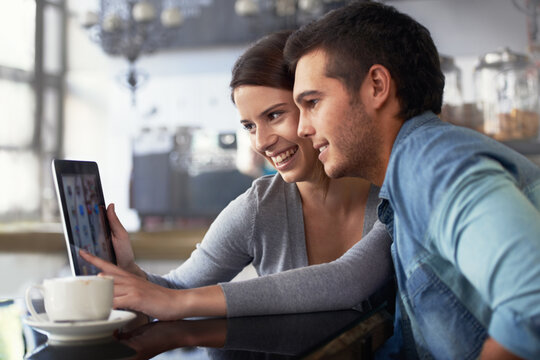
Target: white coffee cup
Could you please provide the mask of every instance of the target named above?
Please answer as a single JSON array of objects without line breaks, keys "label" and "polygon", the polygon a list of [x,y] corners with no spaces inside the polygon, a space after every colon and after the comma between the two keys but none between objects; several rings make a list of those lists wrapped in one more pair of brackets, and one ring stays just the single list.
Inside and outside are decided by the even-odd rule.
[{"label": "white coffee cup", "polygon": [[[42,321],[91,321],[108,319],[112,309],[113,297],[113,279],[109,277],[95,276],[76,276],[72,277],[45,279],[42,285],[33,285],[26,290],[26,305],[35,320]],[[31,293],[33,289],[40,291],[43,295],[46,317],[37,313],[32,303],[31,297]]]}]

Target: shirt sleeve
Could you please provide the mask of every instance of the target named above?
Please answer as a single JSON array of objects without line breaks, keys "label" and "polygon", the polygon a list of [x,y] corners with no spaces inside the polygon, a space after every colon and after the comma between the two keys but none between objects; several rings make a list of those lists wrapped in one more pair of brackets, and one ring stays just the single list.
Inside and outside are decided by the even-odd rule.
[{"label": "shirt sleeve", "polygon": [[198,244],[188,260],[176,269],[163,276],[147,274],[149,281],[171,288],[181,289],[198,287],[215,284],[222,281],[229,281],[236,275],[248,264],[252,261],[251,248],[251,241],[257,204],[252,191],[248,191],[233,201],[222,211],[211,225],[200,244]]},{"label": "shirt sleeve", "polygon": [[[473,167],[468,173],[463,175],[444,200],[432,223],[435,245],[443,256],[454,264],[479,292],[492,310],[492,314],[488,329],[488,334],[510,351],[525,358],[540,358],[540,212],[516,185],[515,181],[499,163],[485,159]],[[533,188],[524,190],[534,195],[540,191],[540,184]]]},{"label": "shirt sleeve", "polygon": [[227,313],[230,317],[324,311],[350,309],[365,300],[383,285],[391,276],[393,270],[390,251],[391,239],[382,223],[377,222],[369,233],[351,248],[341,257],[333,262],[305,267],[240,282],[220,283],[225,295],[227,304]]}]

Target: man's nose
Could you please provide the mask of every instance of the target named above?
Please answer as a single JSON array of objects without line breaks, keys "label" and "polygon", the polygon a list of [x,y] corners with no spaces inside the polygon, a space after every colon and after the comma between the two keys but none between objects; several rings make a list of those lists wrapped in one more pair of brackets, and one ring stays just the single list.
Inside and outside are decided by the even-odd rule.
[{"label": "man's nose", "polygon": [[313,136],[315,134],[315,130],[312,125],[310,120],[305,114],[301,112],[300,114],[297,132],[297,135],[300,137],[305,138]]}]

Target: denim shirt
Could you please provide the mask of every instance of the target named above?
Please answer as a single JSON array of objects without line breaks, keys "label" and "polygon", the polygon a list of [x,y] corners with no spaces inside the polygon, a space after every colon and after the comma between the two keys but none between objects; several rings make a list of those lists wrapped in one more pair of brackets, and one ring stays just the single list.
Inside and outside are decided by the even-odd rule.
[{"label": "denim shirt", "polygon": [[522,357],[540,359],[540,168],[513,150],[477,132],[442,122],[434,113],[427,112],[405,122],[394,143],[384,182],[380,191],[379,217],[393,236],[392,253],[399,290],[397,301],[396,330],[402,336],[405,347],[412,345],[412,357],[446,359],[473,359],[478,357],[488,335],[507,349]]}]

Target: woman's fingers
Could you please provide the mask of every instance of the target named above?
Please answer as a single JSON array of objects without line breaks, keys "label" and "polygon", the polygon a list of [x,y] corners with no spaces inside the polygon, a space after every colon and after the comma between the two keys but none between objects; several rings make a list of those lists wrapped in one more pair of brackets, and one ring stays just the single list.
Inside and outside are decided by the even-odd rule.
[{"label": "woman's fingers", "polygon": [[127,236],[127,232],[121,223],[116,213],[115,212],[115,207],[114,203],[111,203],[107,208],[107,216],[111,227],[111,231],[118,237],[122,237]]},{"label": "woman's fingers", "polygon": [[84,250],[80,249],[79,252],[80,256],[85,260],[103,271],[103,272],[109,274],[107,275],[127,274],[127,272],[121,269],[117,266],[107,261],[100,258],[89,253]]},{"label": "woman's fingers", "polygon": [[[139,287],[143,285],[137,283],[132,277],[132,275],[125,276],[121,275],[111,275],[114,279],[114,296],[121,296],[127,294],[132,294],[136,295],[139,291]],[[108,273],[104,273],[103,275],[108,276]]]},{"label": "woman's fingers", "polygon": [[115,266],[114,265],[98,257],[93,255],[82,249],[79,249],[79,255],[85,260],[95,266],[103,270],[109,267],[109,265]]},{"label": "woman's fingers", "polygon": [[147,302],[152,301],[154,296],[157,295],[154,290],[158,287],[141,278],[126,271],[113,264],[98,257],[92,255],[83,250],[79,250],[81,257],[103,271],[98,276],[108,276],[112,277],[114,281],[113,294],[113,307],[116,309],[128,309],[145,313],[145,306]]},{"label": "woman's fingers", "polygon": [[116,309],[129,309],[133,311],[142,311],[142,309],[139,309],[137,305],[130,298],[129,294],[120,295],[118,296],[115,294],[113,301],[113,307]]},{"label": "woman's fingers", "polygon": [[171,320],[179,318],[178,314],[171,312],[171,306],[170,306],[172,290],[152,283],[147,280],[126,271],[104,260],[80,250],[80,255],[86,260],[102,270],[99,276],[108,276],[112,277],[114,281],[113,294],[113,307],[116,309],[128,309],[140,312],[153,317],[164,320]]},{"label": "woman's fingers", "polygon": [[116,254],[116,258],[118,266],[135,274],[142,276],[142,272],[135,263],[134,253],[131,244],[128,233],[120,221],[115,211],[115,207],[112,202],[107,209],[107,218],[108,218],[111,230],[113,246]]}]

